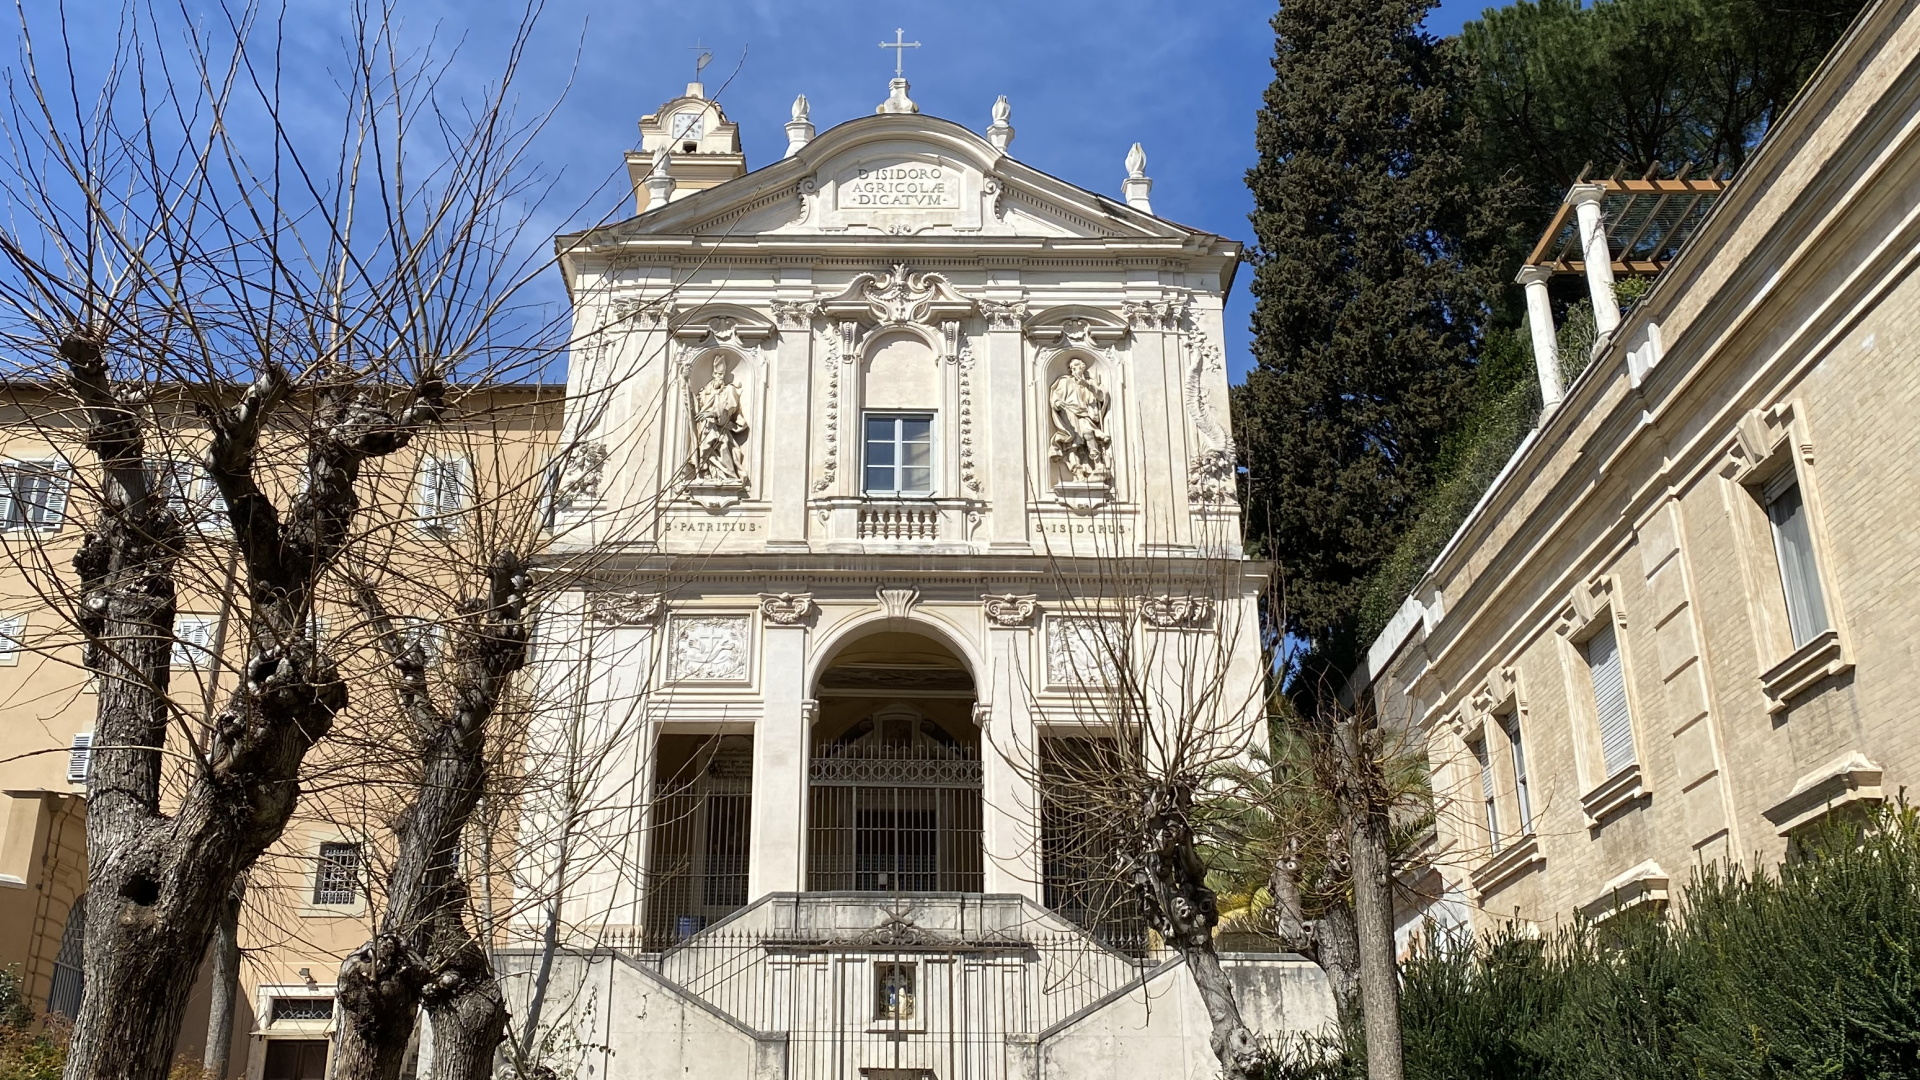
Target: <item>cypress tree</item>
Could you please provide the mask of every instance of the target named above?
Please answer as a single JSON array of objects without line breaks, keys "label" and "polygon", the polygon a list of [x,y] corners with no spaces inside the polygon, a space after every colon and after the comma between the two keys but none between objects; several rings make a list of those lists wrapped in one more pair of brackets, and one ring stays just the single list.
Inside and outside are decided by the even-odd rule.
[{"label": "cypress tree", "polygon": [[1444,437],[1467,403],[1475,346],[1494,279],[1466,256],[1498,219],[1504,186],[1473,182],[1463,164],[1470,132],[1460,105],[1467,79],[1453,46],[1422,31],[1428,0],[1285,0],[1274,17],[1274,75],[1256,125],[1259,161],[1246,178],[1254,196],[1254,370],[1235,394],[1235,415],[1246,469],[1248,531],[1280,571],[1285,601],[1284,631],[1306,640],[1309,677],[1294,684],[1310,695],[1323,680],[1336,686],[1363,647],[1355,620],[1367,577],[1385,558],[1430,479]]}]

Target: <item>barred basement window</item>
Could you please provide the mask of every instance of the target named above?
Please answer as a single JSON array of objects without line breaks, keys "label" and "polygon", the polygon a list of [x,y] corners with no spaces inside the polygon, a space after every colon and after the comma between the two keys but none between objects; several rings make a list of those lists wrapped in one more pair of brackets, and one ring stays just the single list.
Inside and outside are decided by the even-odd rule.
[{"label": "barred basement window", "polygon": [[323,1021],[332,1019],[335,1001],[334,997],[276,997],[271,1000],[270,1023],[277,1023],[285,1021]]},{"label": "barred basement window", "polygon": [[357,902],[359,872],[362,860],[360,845],[353,843],[329,842],[321,844],[312,903],[316,905],[351,905]]}]

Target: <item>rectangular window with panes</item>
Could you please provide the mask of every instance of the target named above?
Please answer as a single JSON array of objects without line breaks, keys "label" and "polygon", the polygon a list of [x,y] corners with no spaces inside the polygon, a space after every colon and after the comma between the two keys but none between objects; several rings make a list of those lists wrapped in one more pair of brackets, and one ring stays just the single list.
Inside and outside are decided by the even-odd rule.
[{"label": "rectangular window with panes", "polygon": [[360,844],[347,842],[325,842],[320,845],[314,883],[313,904],[328,906],[348,906],[358,903],[362,853]]},{"label": "rectangular window with panes", "polygon": [[1517,804],[1519,834],[1525,836],[1533,832],[1530,784],[1525,753],[1518,716],[1512,712],[1498,718],[1498,724],[1507,739]]},{"label": "rectangular window with panes", "polygon": [[1583,647],[1591,682],[1603,767],[1609,779],[1635,764],[1637,760],[1623,665],[1617,637],[1610,615],[1605,615],[1598,631],[1589,638]]},{"label": "rectangular window with panes", "polygon": [[1789,468],[1764,488],[1762,493],[1774,543],[1793,645],[1797,650],[1830,628],[1806,509],[1796,471]]},{"label": "rectangular window with panes", "polygon": [[11,531],[39,530],[55,531],[63,524],[68,487],[68,471],[62,462],[13,460],[0,463],[0,530]]},{"label": "rectangular window with panes", "polygon": [[932,416],[928,414],[868,414],[865,418],[864,471],[863,488],[867,495],[909,497],[929,497],[933,492]]},{"label": "rectangular window with panes", "polygon": [[472,470],[466,458],[427,456],[422,459],[419,468],[417,488],[417,514],[422,527],[433,533],[448,535],[458,531],[462,514],[469,507],[472,484]]}]

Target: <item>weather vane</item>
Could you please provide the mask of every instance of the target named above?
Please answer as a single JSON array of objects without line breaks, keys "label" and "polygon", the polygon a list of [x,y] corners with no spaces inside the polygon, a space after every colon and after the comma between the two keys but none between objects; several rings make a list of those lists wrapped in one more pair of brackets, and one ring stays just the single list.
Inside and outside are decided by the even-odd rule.
[{"label": "weather vane", "polygon": [[896,78],[903,78],[903,63],[904,49],[921,47],[921,42],[903,42],[904,32],[902,28],[896,28],[896,41],[892,43],[884,42],[879,43],[879,47],[896,50]]},{"label": "weather vane", "polygon": [[712,53],[705,48],[697,38],[696,45],[688,48],[699,51],[695,61],[696,67],[695,82],[701,81],[703,70],[712,60]]}]

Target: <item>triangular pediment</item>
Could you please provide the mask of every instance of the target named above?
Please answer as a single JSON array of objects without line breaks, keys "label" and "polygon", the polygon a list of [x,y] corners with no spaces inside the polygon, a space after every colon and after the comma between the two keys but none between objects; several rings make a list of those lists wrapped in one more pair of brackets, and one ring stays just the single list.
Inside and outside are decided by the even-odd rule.
[{"label": "triangular pediment", "polygon": [[634,218],[561,241],[595,247],[645,238],[692,237],[738,239],[797,236],[965,238],[970,237],[1022,237],[1059,240],[1184,240],[1208,235],[1147,214],[1123,203],[1067,183],[1015,160],[980,136],[948,121],[921,115],[882,115],[846,122],[827,131],[784,160],[718,186],[691,193]]}]

